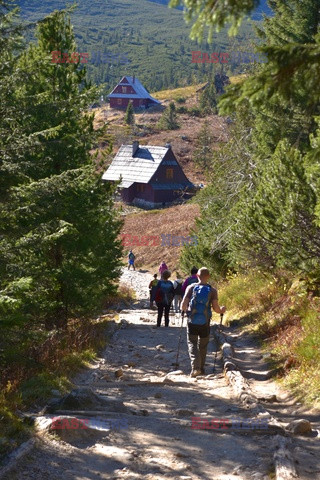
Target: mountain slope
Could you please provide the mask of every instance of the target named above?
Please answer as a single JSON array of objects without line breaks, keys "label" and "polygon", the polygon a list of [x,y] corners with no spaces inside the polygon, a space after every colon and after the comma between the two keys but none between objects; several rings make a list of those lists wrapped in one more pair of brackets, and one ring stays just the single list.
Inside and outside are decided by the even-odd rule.
[{"label": "mountain slope", "polygon": [[[136,75],[145,85],[149,91],[154,91],[169,87],[175,87],[205,81],[208,73],[222,67],[218,64],[195,64],[191,62],[192,57],[191,50],[199,50],[208,52],[234,50],[234,40],[229,39],[225,30],[214,36],[213,44],[209,46],[204,43],[200,47],[196,42],[189,40],[190,26],[185,24],[182,11],[175,9],[169,9],[165,5],[145,0],[92,0],[88,2],[84,0],[79,0],[77,9],[72,13],[71,18],[74,28],[79,52],[89,52],[91,58],[99,51],[111,54],[119,53],[126,54],[130,63],[122,66],[117,59],[111,64],[88,63],[88,76],[97,84],[106,83],[105,93],[108,93],[123,74]],[[27,0],[18,0],[23,19],[27,21],[38,21],[55,9],[64,9],[66,4],[64,0],[41,0],[31,2]],[[236,42],[243,46],[248,45],[253,36],[252,28],[246,21],[237,37]],[[236,68],[233,73],[241,73]]]}]

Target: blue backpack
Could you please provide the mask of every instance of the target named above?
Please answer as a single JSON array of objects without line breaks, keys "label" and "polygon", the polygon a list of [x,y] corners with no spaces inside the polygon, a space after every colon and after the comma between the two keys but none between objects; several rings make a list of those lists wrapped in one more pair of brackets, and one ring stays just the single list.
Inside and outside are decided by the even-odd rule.
[{"label": "blue backpack", "polygon": [[192,296],[190,302],[191,313],[190,315],[191,319],[191,323],[195,325],[203,325],[208,324],[210,319],[212,315],[210,304],[211,294],[212,289],[210,285],[194,285]]}]

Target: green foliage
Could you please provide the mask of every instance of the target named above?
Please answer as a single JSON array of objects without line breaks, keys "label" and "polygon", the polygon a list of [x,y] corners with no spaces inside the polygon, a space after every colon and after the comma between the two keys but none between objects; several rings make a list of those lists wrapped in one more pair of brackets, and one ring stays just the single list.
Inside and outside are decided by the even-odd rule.
[{"label": "green foliage", "polygon": [[128,106],[125,115],[125,123],[128,125],[134,125],[135,121],[134,116],[134,110],[133,105],[131,100],[128,104]]},{"label": "green foliage", "polygon": [[268,63],[258,66],[252,75],[240,83],[231,85],[219,103],[219,112],[231,114],[238,126],[232,128],[230,142],[214,154],[209,170],[213,172],[210,184],[199,196],[201,215],[197,223],[199,240],[199,254],[204,260],[209,253],[206,263],[220,271],[222,258],[225,267],[240,271],[249,267],[256,267],[267,270],[282,268],[294,273],[303,275],[315,289],[320,282],[319,177],[319,131],[317,130],[320,94],[318,78],[318,58],[319,42],[317,9],[319,5],[317,0],[278,0],[271,3],[276,15],[267,19],[258,33],[265,43],[262,48],[268,55]]},{"label": "green foliage", "polygon": [[192,264],[196,263],[208,266],[216,278],[222,278],[233,265],[229,258],[230,244],[232,237],[232,229],[236,218],[234,210],[245,189],[252,190],[252,175],[255,165],[253,158],[252,132],[252,125],[253,119],[248,109],[241,108],[229,132],[229,142],[220,146],[220,150],[213,150],[206,160],[210,163],[207,169],[208,186],[197,194],[197,200],[201,208],[201,215],[196,221],[196,225],[199,244],[194,248],[183,249],[182,262],[188,261]]},{"label": "green foliage", "polygon": [[219,299],[221,304],[228,305],[232,317],[236,312],[240,312],[241,316],[247,313],[256,312],[265,310],[272,305],[281,294],[283,294],[286,283],[280,278],[271,274],[265,274],[258,270],[253,269],[247,274],[228,274],[226,280],[221,285],[219,289]]},{"label": "green foliage", "polygon": [[174,102],[170,102],[169,107],[166,108],[161,117],[158,123],[158,127],[164,130],[172,130],[179,129],[180,127],[177,121],[177,116],[175,104]]},{"label": "green foliage", "polygon": [[[27,51],[21,54],[15,67],[23,78],[23,82],[17,82],[12,100],[15,109],[24,112],[21,139],[26,138],[27,145],[15,161],[16,175],[12,177],[0,207],[0,238],[1,278],[0,297],[1,321],[9,323],[33,322],[45,324],[47,328],[65,326],[70,316],[83,315],[99,307],[99,302],[115,290],[114,281],[119,275],[121,252],[121,245],[116,240],[120,227],[120,222],[112,208],[114,188],[102,183],[90,155],[90,149],[102,130],[93,130],[93,116],[84,113],[98,92],[85,81],[86,70],[77,64],[53,64],[48,61],[51,51],[57,50],[62,41],[64,49],[73,51],[76,47],[72,30],[64,12],[55,12],[40,23],[37,31],[38,43],[30,46]],[[10,143],[3,138],[4,158],[10,158]],[[7,113],[0,123],[6,127],[9,120]]]},{"label": "green foliage", "polygon": [[192,39],[198,39],[199,43],[202,41],[205,27],[209,27],[208,41],[210,42],[213,34],[213,30],[219,31],[223,28],[225,24],[231,23],[230,33],[236,35],[244,17],[254,10],[259,4],[259,0],[237,0],[236,2],[232,0],[225,0],[223,3],[218,0],[205,0],[200,2],[199,0],[171,0],[169,5],[172,7],[176,7],[182,4],[185,8],[185,17],[187,22],[189,22],[195,17],[197,17],[192,27],[190,35]]},{"label": "green foliage", "polygon": [[210,129],[208,120],[205,120],[203,125],[200,130],[196,140],[194,153],[193,156],[193,161],[199,166],[203,169],[207,169],[210,166],[213,154],[213,135],[211,129]]},{"label": "green foliage", "polygon": [[186,98],[184,97],[177,97],[176,100],[177,103],[181,104],[186,102]]},{"label": "green foliage", "polygon": [[[77,0],[78,7],[71,13],[71,17],[79,52],[88,52],[90,60],[87,65],[87,78],[95,84],[104,86],[103,94],[108,95],[124,74],[134,72],[150,92],[168,88],[183,87],[190,84],[204,82],[208,74],[214,72],[214,64],[192,64],[192,50],[199,50],[199,45],[189,38],[189,27],[186,25],[181,11],[164,7],[146,0],[108,0],[107,9],[105,0],[96,0],[90,3],[85,0]],[[51,11],[58,9],[65,8],[66,2],[59,0],[43,0],[37,3],[26,0],[20,0],[21,13],[27,22],[37,22]],[[232,45],[228,37],[226,29],[213,36],[213,45],[202,44],[201,50],[209,52],[230,50]],[[239,32],[242,43],[254,37],[252,23],[245,20]],[[235,72],[242,72],[245,67],[239,64],[229,66]],[[28,40],[34,39],[29,29]],[[125,57],[131,63],[125,65]],[[159,25],[165,25],[166,29],[161,29]],[[118,55],[114,60],[112,54]]]},{"label": "green foliage", "polygon": [[[282,267],[292,271],[301,273],[308,277],[310,272],[320,280],[320,229],[314,224],[315,216],[316,196],[310,187],[305,174],[302,155],[299,151],[289,146],[287,141],[282,141],[278,146],[274,154],[269,161],[260,164],[256,172],[256,188],[251,200],[247,196],[242,199],[237,208],[239,222],[235,228],[232,243],[234,253],[240,245],[241,250],[246,252],[247,258],[264,267]],[[242,240],[238,237],[241,230]]]},{"label": "green foliage", "polygon": [[21,394],[22,400],[24,405],[31,405],[35,402],[42,403],[48,400],[52,395],[52,390],[54,389],[60,391],[64,395],[72,385],[70,381],[65,377],[58,377],[56,374],[48,372],[43,372],[34,377],[27,380],[21,385]]},{"label": "green foliage", "polygon": [[215,85],[213,81],[210,81],[208,85],[203,91],[200,96],[199,106],[202,114],[205,115],[212,114],[216,114],[217,112],[217,94]]}]

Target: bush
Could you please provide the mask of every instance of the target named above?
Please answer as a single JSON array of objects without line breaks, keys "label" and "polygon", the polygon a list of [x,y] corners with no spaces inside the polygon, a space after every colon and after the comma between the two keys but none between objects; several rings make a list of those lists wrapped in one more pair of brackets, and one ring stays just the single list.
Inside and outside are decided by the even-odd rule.
[{"label": "bush", "polygon": [[200,117],[202,116],[202,114],[201,110],[197,107],[193,107],[189,109],[188,108],[188,113],[193,116]]},{"label": "bush", "polygon": [[183,113],[188,113],[188,108],[184,106],[180,106],[176,108],[176,112],[180,114]]}]

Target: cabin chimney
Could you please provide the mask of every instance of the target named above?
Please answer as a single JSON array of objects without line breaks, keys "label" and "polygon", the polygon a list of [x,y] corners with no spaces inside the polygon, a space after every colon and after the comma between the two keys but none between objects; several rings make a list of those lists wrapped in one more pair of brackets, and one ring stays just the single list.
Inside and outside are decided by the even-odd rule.
[{"label": "cabin chimney", "polygon": [[139,141],[133,141],[132,148],[132,155],[133,157],[139,148]]},{"label": "cabin chimney", "polygon": [[135,75],[133,75],[133,83],[135,83]]}]

